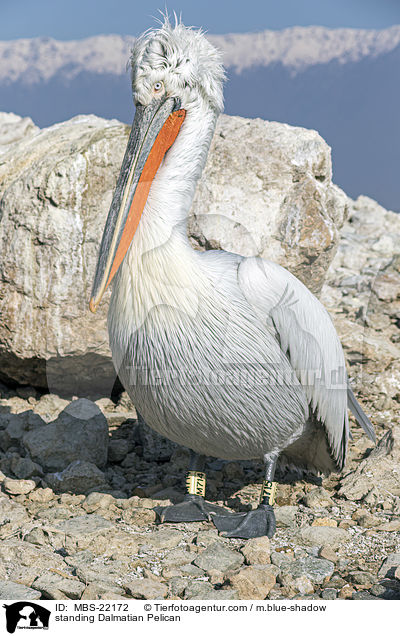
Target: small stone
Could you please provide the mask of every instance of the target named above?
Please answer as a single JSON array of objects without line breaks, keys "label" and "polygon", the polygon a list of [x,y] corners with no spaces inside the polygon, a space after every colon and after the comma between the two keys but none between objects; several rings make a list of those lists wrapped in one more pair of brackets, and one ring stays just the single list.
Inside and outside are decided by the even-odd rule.
[{"label": "small stone", "polygon": [[227,581],[233,588],[237,590],[240,599],[265,599],[269,592],[274,586],[276,582],[276,578],[270,569],[264,568],[261,566],[247,566],[240,569],[239,573],[229,576],[228,581]]},{"label": "small stone", "polygon": [[45,394],[41,397],[39,401],[34,407],[34,412],[39,415],[47,422],[49,422],[56,418],[61,412],[69,404],[68,400],[63,399],[56,395],[51,393],[49,394]]},{"label": "small stone", "polygon": [[244,557],[239,553],[234,551],[219,543],[213,543],[208,547],[194,560],[194,564],[205,571],[217,569],[224,572],[237,569],[244,563]]},{"label": "small stone", "polygon": [[36,482],[32,480],[14,479],[6,478],[2,484],[3,489],[7,494],[14,495],[27,494],[33,490],[36,486]]},{"label": "small stone", "polygon": [[322,517],[324,518],[317,518],[312,522],[312,526],[315,527],[337,527],[337,521],[331,518],[327,517]]},{"label": "small stone", "polygon": [[338,593],[336,589],[332,588],[326,588],[322,591],[321,596],[324,600],[333,600],[337,598]]},{"label": "small stone", "polygon": [[184,591],[187,585],[187,581],[182,578],[179,573],[175,577],[171,577],[168,583],[168,587],[169,591],[168,594],[169,598],[179,598],[183,597]]},{"label": "small stone", "polygon": [[34,462],[28,457],[18,458],[17,462],[12,462],[11,466],[13,471],[17,478],[25,480],[30,478],[34,476],[43,476],[43,471],[40,465]]},{"label": "small stone", "polygon": [[387,578],[385,577],[393,578],[395,572],[398,566],[400,566],[400,553],[395,553],[388,555],[383,561],[379,569],[377,574],[378,578]]},{"label": "small stone", "polygon": [[353,598],[352,597],[353,593],[355,592],[354,588],[350,585],[346,583],[340,590],[338,594],[338,598],[343,599]]},{"label": "small stone", "polygon": [[177,548],[169,551],[162,561],[162,566],[176,567],[190,563],[193,561],[193,554],[181,548]]},{"label": "small stone", "polygon": [[332,548],[339,547],[345,542],[349,540],[349,536],[346,530],[341,528],[325,527],[321,526],[321,527],[310,526],[308,527],[303,527],[298,531],[296,536],[299,542],[305,545],[329,546]]},{"label": "small stone", "polygon": [[289,505],[281,505],[283,506],[275,507],[274,513],[275,511],[276,522],[278,527],[296,527],[296,518],[299,512],[298,507]]},{"label": "small stone", "polygon": [[332,562],[316,557],[305,557],[296,559],[288,564],[286,564],[281,568],[284,575],[289,575],[295,579],[302,576],[306,576],[312,583],[319,584],[325,583],[332,575],[334,571],[334,566]]},{"label": "small stone", "polygon": [[329,581],[329,587],[332,588],[336,589],[340,589],[346,585],[347,583],[345,579],[338,575],[334,575]]},{"label": "small stone", "polygon": [[293,580],[293,588],[301,594],[304,595],[312,594],[314,591],[314,587],[311,582],[305,575],[298,577]]},{"label": "small stone", "polygon": [[352,595],[352,599],[355,600],[378,600],[375,596],[371,595],[368,591],[364,590],[359,590],[361,591],[355,591]]},{"label": "small stone", "polygon": [[180,568],[179,568],[182,576],[189,577],[194,577],[198,578],[204,575],[203,570],[191,563],[180,566]]},{"label": "small stone", "polygon": [[53,599],[67,598],[74,599],[79,599],[85,589],[85,585],[79,580],[67,575],[65,577],[53,572],[47,572],[37,578],[32,585],[33,588],[41,592],[44,598]]},{"label": "small stone", "polygon": [[169,460],[177,447],[175,443],[167,439],[151,429],[144,421],[142,417],[138,415],[138,422],[134,430],[134,436],[137,442],[143,449],[143,457],[149,462]]},{"label": "small stone", "polygon": [[112,463],[118,463],[124,460],[127,455],[129,451],[129,445],[127,439],[114,439],[109,441],[108,456],[108,461]]},{"label": "small stone", "polygon": [[19,584],[8,580],[0,580],[0,599],[4,599],[13,600],[17,599],[20,600],[37,600],[41,598],[41,593],[38,591],[24,585]]},{"label": "small stone", "polygon": [[95,464],[85,461],[78,460],[68,465],[63,471],[59,472],[46,474],[45,480],[53,490],[57,492],[65,492],[72,491],[78,493],[86,493],[101,486],[106,486],[105,475]]},{"label": "small stone", "polygon": [[392,520],[392,521],[379,525],[374,528],[374,531],[379,532],[396,532],[400,531],[400,520]]},{"label": "small stone", "polygon": [[49,543],[48,537],[40,527],[36,527],[26,534],[24,538],[27,542],[31,543],[34,545],[43,546]]},{"label": "small stone", "polygon": [[293,561],[294,557],[294,553],[290,551],[291,552],[284,552],[272,551],[271,554],[271,560],[272,564],[273,564],[280,568]]},{"label": "small stone", "polygon": [[322,487],[318,487],[309,491],[303,499],[305,505],[312,508],[319,507],[330,507],[333,503],[332,499],[328,491],[327,491]]},{"label": "small stone", "polygon": [[65,562],[74,568],[84,567],[91,563],[95,557],[93,553],[88,550],[81,550],[75,554],[70,556],[65,557]]},{"label": "small stone", "polygon": [[210,581],[212,585],[222,585],[225,579],[224,575],[220,570],[214,569],[212,569],[207,572]]},{"label": "small stone", "polygon": [[270,539],[266,536],[248,539],[245,545],[241,551],[245,558],[247,565],[262,565],[270,563]]},{"label": "small stone", "polygon": [[67,520],[57,526],[57,530],[71,536],[78,536],[96,535],[104,532],[113,527],[112,523],[102,517],[95,514],[77,516]]},{"label": "small stone", "polygon": [[198,532],[196,538],[196,545],[200,546],[204,546],[206,547],[217,541],[221,541],[222,539],[218,534],[218,530],[211,529],[213,530],[201,531]]},{"label": "small stone", "polygon": [[175,530],[162,529],[154,532],[142,535],[144,540],[143,543],[150,545],[154,548],[159,549],[170,549],[174,548],[179,544],[183,537],[182,532]]},{"label": "small stone", "polygon": [[108,600],[119,601],[117,600],[126,601],[127,597],[123,595],[123,591],[122,588],[110,586],[108,586],[102,583],[89,583],[85,588],[80,599],[83,600]]},{"label": "small stone", "polygon": [[367,588],[371,587],[376,579],[376,577],[370,573],[362,570],[354,571],[349,573],[349,580],[353,585],[357,585],[357,587],[362,587]]},{"label": "small stone", "polygon": [[345,530],[349,529],[351,527],[355,527],[353,526],[357,525],[356,521],[350,519],[346,519],[339,522],[339,528],[341,528]]},{"label": "small stone", "polygon": [[70,402],[55,421],[26,433],[23,438],[23,443],[30,455],[31,459],[41,465],[46,472],[61,471],[73,462],[79,460],[92,463],[101,469],[106,463],[109,438],[107,421],[97,406],[89,400],[83,398]]},{"label": "small stone", "polygon": [[85,499],[82,506],[85,511],[90,513],[95,511],[99,509],[107,509],[113,504],[114,500],[110,494],[98,492],[91,492]]},{"label": "small stone", "polygon": [[375,584],[370,588],[369,592],[375,596],[382,599],[387,600],[400,600],[400,587],[395,580],[384,580],[379,583]]},{"label": "small stone", "polygon": [[214,591],[213,587],[210,582],[204,581],[191,581],[185,588],[184,593],[184,597],[189,600],[200,599],[205,599],[208,595]]},{"label": "small stone", "polygon": [[138,599],[158,599],[165,598],[168,593],[168,588],[165,584],[147,579],[137,579],[127,583],[123,583],[123,586],[127,594],[132,597]]},{"label": "small stone", "polygon": [[379,520],[374,517],[368,510],[362,509],[358,509],[352,514],[352,519],[361,527],[369,528],[380,524]]},{"label": "small stone", "polygon": [[125,522],[138,527],[148,526],[150,524],[154,523],[156,519],[156,514],[154,510],[145,508],[138,508],[124,511],[122,517]]},{"label": "small stone", "polygon": [[323,546],[319,551],[319,555],[320,557],[333,562],[334,563],[338,560],[338,556],[337,555],[328,544],[327,546]]}]

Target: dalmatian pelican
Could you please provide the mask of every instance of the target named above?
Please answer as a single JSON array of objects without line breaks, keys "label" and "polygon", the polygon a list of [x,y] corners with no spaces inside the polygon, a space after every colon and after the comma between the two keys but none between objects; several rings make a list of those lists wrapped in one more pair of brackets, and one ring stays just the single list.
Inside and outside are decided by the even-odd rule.
[{"label": "dalmatian pelican", "polygon": [[[223,109],[223,70],[220,53],[206,40],[204,33],[167,20],[159,28],[144,33],[134,44],[131,58],[133,95],[136,111],[123,162],[103,234],[89,308],[95,311],[108,285],[114,279],[108,317],[109,338],[114,363],[122,383],[147,424],[158,433],[192,450],[186,481],[186,494],[182,503],[156,509],[162,522],[212,520],[222,534],[229,537],[273,536],[276,527],[274,511],[275,469],[278,461],[326,474],[343,469],[349,436],[348,407],[372,440],[374,429],[350,390],[341,344],[327,311],[306,286],[280,265],[255,257],[245,257],[224,251],[194,251],[187,238],[187,215],[207,156],[219,112]],[[265,475],[258,508],[238,515],[205,500],[205,456],[234,460],[263,460]]]}]

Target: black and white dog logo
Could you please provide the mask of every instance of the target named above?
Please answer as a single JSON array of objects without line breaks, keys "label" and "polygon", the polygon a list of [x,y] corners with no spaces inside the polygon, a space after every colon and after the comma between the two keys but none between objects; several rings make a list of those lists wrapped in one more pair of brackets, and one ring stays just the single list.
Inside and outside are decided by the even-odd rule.
[{"label": "black and white dog logo", "polygon": [[20,601],[8,605],[6,604],[3,605],[6,611],[6,627],[8,632],[12,634],[14,633],[16,629],[48,629],[49,621],[51,612],[45,608],[33,602]]}]

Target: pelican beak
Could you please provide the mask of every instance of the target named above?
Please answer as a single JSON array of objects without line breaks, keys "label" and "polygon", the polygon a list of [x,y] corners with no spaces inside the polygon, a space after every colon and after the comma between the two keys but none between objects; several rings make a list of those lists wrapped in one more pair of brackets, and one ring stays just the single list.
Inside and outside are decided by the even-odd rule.
[{"label": "pelican beak", "polygon": [[110,209],[103,234],[89,306],[91,311],[95,312],[105,291],[118,270],[131,243],[143,212],[152,182],[165,154],[175,141],[185,116],[185,110],[180,109],[180,100],[172,97],[156,98],[147,106],[138,105]]}]

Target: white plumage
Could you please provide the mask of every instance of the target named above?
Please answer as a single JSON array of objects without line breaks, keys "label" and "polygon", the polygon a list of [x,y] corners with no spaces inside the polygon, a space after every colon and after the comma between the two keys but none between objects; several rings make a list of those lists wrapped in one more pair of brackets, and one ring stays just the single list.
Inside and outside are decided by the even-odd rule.
[{"label": "white plumage", "polygon": [[[277,264],[257,258],[247,258],[221,251],[200,253],[193,250],[187,239],[186,220],[197,182],[205,162],[218,115],[223,106],[222,85],[224,75],[220,54],[201,33],[176,24],[173,28],[167,20],[161,28],[147,33],[138,39],[132,52],[132,85],[135,102],[145,107],[154,102],[161,89],[165,98],[177,98],[186,115],[176,140],[168,151],[154,179],[134,237],[115,279],[109,314],[109,334],[114,363],[124,385],[147,424],[165,436],[199,453],[229,459],[261,459],[271,453],[280,453],[283,459],[300,467],[327,472],[344,467],[349,432],[347,412],[348,386],[343,351],[329,315],[321,304],[301,282]],[[366,416],[360,416],[361,423],[367,430],[370,425]]]}]

